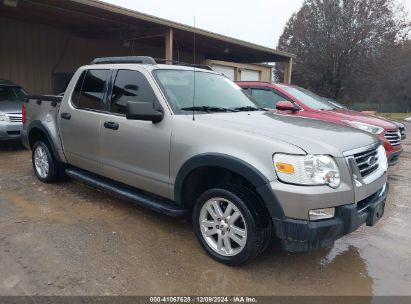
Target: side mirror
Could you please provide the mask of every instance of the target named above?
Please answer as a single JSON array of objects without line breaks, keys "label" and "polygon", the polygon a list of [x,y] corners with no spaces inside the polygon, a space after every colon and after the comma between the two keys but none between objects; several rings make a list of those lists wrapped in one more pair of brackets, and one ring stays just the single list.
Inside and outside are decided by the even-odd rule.
[{"label": "side mirror", "polygon": [[276,105],[276,109],[282,111],[290,111],[295,112],[299,110],[292,102],[288,101],[279,101]]},{"label": "side mirror", "polygon": [[154,109],[153,104],[154,103],[142,102],[135,102],[129,101],[127,103],[126,118],[130,120],[134,120],[151,121],[154,123],[158,123],[158,122],[162,121],[163,117],[164,117],[164,113],[160,111]]}]

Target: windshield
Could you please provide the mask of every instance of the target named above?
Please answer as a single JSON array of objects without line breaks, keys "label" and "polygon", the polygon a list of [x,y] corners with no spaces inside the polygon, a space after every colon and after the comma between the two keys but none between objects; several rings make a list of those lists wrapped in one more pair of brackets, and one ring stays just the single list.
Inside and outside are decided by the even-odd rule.
[{"label": "windshield", "polygon": [[0,86],[0,102],[9,101],[24,101],[24,100],[27,95],[27,94],[22,88],[14,86]]},{"label": "windshield", "polygon": [[310,91],[299,87],[294,87],[288,86],[278,85],[279,87],[300,101],[305,105],[313,109],[318,110],[332,110],[336,107],[332,105],[326,101],[325,101],[323,97],[321,97]]},{"label": "windshield", "polygon": [[153,72],[155,76],[166,95],[173,109],[182,114],[187,114],[191,111],[210,112],[216,112],[225,111],[229,112],[258,110],[258,106],[244,93],[240,87],[227,78],[221,75],[207,72],[195,71],[195,99],[193,103],[194,81],[194,72],[189,70],[169,70],[157,70]]},{"label": "windshield", "polygon": [[333,108],[342,109],[350,109],[347,106],[343,105],[340,103],[334,100],[329,99],[325,99],[325,101],[329,103],[333,106],[335,107]]}]

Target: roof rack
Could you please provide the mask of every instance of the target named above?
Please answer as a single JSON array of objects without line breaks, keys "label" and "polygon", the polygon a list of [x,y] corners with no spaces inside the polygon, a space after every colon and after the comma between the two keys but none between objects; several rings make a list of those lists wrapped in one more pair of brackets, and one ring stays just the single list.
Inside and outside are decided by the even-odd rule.
[{"label": "roof rack", "polygon": [[213,69],[209,66],[204,64],[195,64],[184,62],[174,60],[159,58],[154,58],[154,60],[158,63],[170,63],[174,65],[179,65],[181,66],[194,67],[209,70],[213,71],[211,70]]},{"label": "roof rack", "polygon": [[209,70],[213,71],[210,66],[203,64],[195,64],[160,58],[153,58],[149,56],[121,56],[119,57],[107,57],[95,58],[91,63],[92,65],[96,64],[100,64],[123,63],[128,63],[147,64],[154,65],[158,63],[170,63],[174,65],[178,65],[182,66],[193,67]]},{"label": "roof rack", "polygon": [[148,64],[155,65],[156,61],[151,57],[147,56],[121,56],[119,57],[108,57],[96,58],[90,63],[93,64],[101,64],[120,63],[131,63]]}]

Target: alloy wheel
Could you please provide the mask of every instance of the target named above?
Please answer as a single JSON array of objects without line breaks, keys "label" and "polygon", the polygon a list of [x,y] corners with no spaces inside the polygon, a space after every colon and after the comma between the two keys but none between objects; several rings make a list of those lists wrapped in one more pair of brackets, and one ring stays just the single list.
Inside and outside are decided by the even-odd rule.
[{"label": "alloy wheel", "polygon": [[247,227],[243,215],[237,206],[228,200],[223,198],[212,198],[203,205],[200,213],[199,222],[202,235],[207,244],[217,253],[224,256],[234,256],[241,252],[245,247],[247,240]]},{"label": "alloy wheel", "polygon": [[49,173],[49,162],[48,157],[45,150],[42,146],[38,146],[35,151],[34,155],[34,159],[36,171],[41,178],[47,178],[47,177]]}]

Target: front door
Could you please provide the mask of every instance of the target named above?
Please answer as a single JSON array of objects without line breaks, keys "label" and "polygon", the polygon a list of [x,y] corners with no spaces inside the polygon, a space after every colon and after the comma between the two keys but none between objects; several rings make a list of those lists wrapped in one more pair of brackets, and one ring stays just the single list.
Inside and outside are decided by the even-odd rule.
[{"label": "front door", "polygon": [[102,118],[101,133],[102,156],[104,175],[111,178],[140,189],[163,196],[168,196],[170,142],[171,138],[171,119],[169,115],[165,115],[164,119],[159,123],[153,123],[149,121],[128,120],[125,116],[127,101],[142,102],[148,102],[158,106],[155,94],[149,82],[143,74],[134,70],[119,70],[115,76],[113,83],[113,87],[109,101],[108,113],[104,114]]}]

